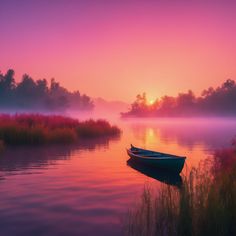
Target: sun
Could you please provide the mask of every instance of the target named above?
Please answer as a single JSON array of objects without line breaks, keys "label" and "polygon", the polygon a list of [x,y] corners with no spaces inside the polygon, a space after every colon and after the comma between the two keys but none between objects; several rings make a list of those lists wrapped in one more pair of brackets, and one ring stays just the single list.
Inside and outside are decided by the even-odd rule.
[{"label": "sun", "polygon": [[150,99],[149,101],[148,99],[148,105],[153,105],[155,101],[154,99]]}]

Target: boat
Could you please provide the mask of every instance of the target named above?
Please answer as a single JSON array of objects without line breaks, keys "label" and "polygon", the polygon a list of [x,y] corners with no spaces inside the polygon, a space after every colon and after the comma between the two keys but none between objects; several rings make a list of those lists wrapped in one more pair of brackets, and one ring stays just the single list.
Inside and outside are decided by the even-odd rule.
[{"label": "boat", "polygon": [[132,159],[141,164],[158,168],[164,170],[177,173],[180,173],[183,169],[186,157],[182,156],[178,156],[170,154],[159,152],[144,149],[135,147],[131,143],[131,148],[127,149],[127,153]]}]

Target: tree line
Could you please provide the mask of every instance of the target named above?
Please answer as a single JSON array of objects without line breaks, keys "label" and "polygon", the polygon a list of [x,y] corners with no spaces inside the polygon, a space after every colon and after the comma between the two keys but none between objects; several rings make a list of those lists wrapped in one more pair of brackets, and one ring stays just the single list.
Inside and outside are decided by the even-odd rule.
[{"label": "tree line", "polygon": [[234,80],[228,79],[221,85],[216,88],[211,87],[205,90],[203,90],[200,96],[195,96],[191,89],[185,93],[179,93],[177,97],[171,96],[164,96],[160,99],[156,99],[155,102],[149,105],[145,93],[137,95],[136,100],[132,103],[129,111],[121,114],[122,117],[168,117],[201,116],[236,116],[236,84]]},{"label": "tree line", "polygon": [[27,74],[23,75],[20,82],[16,83],[14,70],[10,69],[4,74],[0,72],[0,109],[39,110],[52,111],[70,109],[87,110],[91,110],[94,106],[93,102],[91,98],[85,94],[81,94],[79,91],[71,92],[66,89],[53,79],[51,79],[50,83],[45,79],[34,80]]}]

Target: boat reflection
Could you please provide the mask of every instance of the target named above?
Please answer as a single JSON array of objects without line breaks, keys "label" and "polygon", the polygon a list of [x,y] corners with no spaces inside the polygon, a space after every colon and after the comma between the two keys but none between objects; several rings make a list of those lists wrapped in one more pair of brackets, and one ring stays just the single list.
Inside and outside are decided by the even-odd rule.
[{"label": "boat reflection", "polygon": [[127,162],[127,165],[136,170],[147,176],[155,179],[166,184],[178,187],[181,187],[182,183],[182,178],[179,174],[161,170],[161,169],[154,167],[146,166],[136,162],[134,159],[130,158]]}]

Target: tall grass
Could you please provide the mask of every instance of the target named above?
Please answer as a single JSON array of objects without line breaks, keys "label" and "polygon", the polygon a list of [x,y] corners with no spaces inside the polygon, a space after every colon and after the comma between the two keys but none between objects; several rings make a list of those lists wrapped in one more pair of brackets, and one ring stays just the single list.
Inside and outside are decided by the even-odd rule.
[{"label": "tall grass", "polygon": [[95,121],[91,119],[79,124],[78,123],[77,131],[78,135],[84,137],[94,137],[106,135],[115,135],[119,133],[121,133],[120,132],[119,128],[115,126],[111,126],[107,121],[103,120],[99,120]]},{"label": "tall grass", "polygon": [[6,144],[16,145],[25,144],[33,144],[56,143],[72,143],[85,138],[92,138],[105,136],[118,135],[120,134],[120,129],[115,126],[111,126],[107,121],[103,120],[90,120],[81,122],[76,119],[68,118],[70,117],[56,116],[54,115],[50,116],[35,114],[22,114],[18,115],[0,115],[0,139]]},{"label": "tall grass", "polygon": [[0,142],[0,154],[4,149],[4,143],[1,139]]},{"label": "tall grass", "polygon": [[200,163],[199,168],[192,168],[184,178],[182,187],[178,188],[164,185],[155,192],[150,186],[144,188],[140,202],[129,212],[125,226],[126,234],[138,236],[155,235],[165,236],[180,235],[188,236],[212,235],[216,236],[221,235],[228,235],[226,236],[236,235],[236,148],[231,148],[216,152],[213,160]]}]

